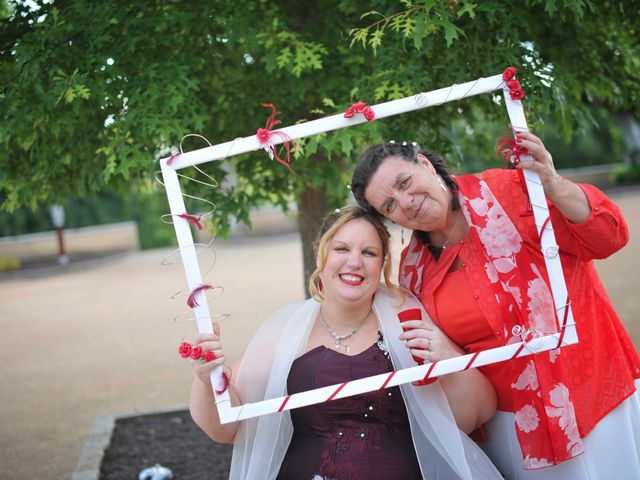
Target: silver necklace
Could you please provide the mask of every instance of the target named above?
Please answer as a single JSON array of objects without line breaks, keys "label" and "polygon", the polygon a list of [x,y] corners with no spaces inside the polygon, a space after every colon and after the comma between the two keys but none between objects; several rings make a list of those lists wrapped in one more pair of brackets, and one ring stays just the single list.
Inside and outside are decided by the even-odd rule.
[{"label": "silver necklace", "polygon": [[[370,309],[360,323],[354,330],[347,334],[342,335],[338,335],[331,327],[324,317],[322,313],[322,309],[320,309],[320,317],[326,328],[329,334],[334,340],[334,346],[337,352],[339,351],[341,346],[341,342],[351,337],[358,332],[365,322],[371,311]],[[350,352],[350,346],[345,344],[344,348],[346,353],[349,354]]]},{"label": "silver necklace", "polygon": [[448,246],[450,242],[453,238],[458,229],[459,225],[461,224],[461,220],[464,216],[464,214],[460,210],[459,216],[456,222],[454,229],[451,234],[446,241],[442,244],[440,248],[441,250],[445,250]]}]

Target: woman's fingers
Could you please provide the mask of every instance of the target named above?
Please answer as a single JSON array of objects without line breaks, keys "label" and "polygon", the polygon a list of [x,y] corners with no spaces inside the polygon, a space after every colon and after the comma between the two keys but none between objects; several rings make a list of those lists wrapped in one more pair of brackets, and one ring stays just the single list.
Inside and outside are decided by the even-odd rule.
[{"label": "woman's fingers", "polygon": [[209,341],[220,341],[220,327],[218,323],[212,323],[213,333],[199,333],[192,336],[191,340],[187,340],[195,346],[204,342]]},{"label": "woman's fingers", "polygon": [[429,330],[435,329],[433,323],[428,320],[425,319],[421,320],[410,320],[402,322],[402,328],[405,329],[423,328]]},{"label": "woman's fingers", "polygon": [[[546,149],[543,143],[537,140],[527,138],[519,136],[517,139],[518,143],[523,147],[526,148],[536,161],[542,164],[553,167],[553,160],[551,155]],[[520,162],[524,164],[532,161],[525,160]]]},{"label": "woman's fingers", "polygon": [[410,351],[413,356],[426,362],[432,362],[455,357],[465,353],[464,351],[449,339],[439,328],[429,321],[419,320],[402,322],[403,329],[408,329],[401,334],[399,338]]},{"label": "woman's fingers", "polygon": [[192,363],[195,369],[203,369],[210,372],[212,370],[216,367],[225,363],[226,359],[222,350],[218,350],[216,351],[209,351],[214,353],[216,357],[214,357],[209,360],[206,358],[204,356],[197,360],[192,360]]},{"label": "woman's fingers", "polygon": [[528,150],[531,155],[533,156],[534,160],[525,160],[520,162],[521,168],[527,168],[527,166],[534,166],[536,161],[540,164],[554,169],[553,164],[553,159],[550,153],[547,151],[545,146],[541,139],[529,132],[520,132],[516,134],[516,139],[519,144],[520,145]]},{"label": "woman's fingers", "polygon": [[406,341],[405,344],[409,349],[420,349],[427,350],[431,348],[433,341],[432,339],[423,337],[419,337]]},{"label": "woman's fingers", "polygon": [[180,355],[184,358],[189,358],[192,367],[197,377],[205,384],[210,384],[210,376],[212,371],[216,368],[224,364],[226,360],[220,339],[220,326],[216,323],[212,323],[213,333],[199,333],[182,343],[179,350]]},{"label": "woman's fingers", "polygon": [[547,150],[541,139],[529,132],[516,132],[516,139],[521,146],[527,149],[533,158],[530,160],[521,160],[515,168],[520,169],[530,170],[538,174],[543,185],[546,195],[553,200],[553,196],[562,189],[562,180],[555,168],[552,156]]},{"label": "woman's fingers", "polygon": [[196,346],[201,347],[202,351],[202,355],[199,359],[207,363],[212,361],[217,360],[224,355],[224,354],[221,342],[214,336],[215,339],[204,341]]},{"label": "woman's fingers", "polygon": [[219,335],[215,333],[200,333],[195,335],[194,335],[191,342],[194,346],[209,341],[219,341],[220,339]]},{"label": "woman's fingers", "polygon": [[196,367],[197,365],[208,364],[210,363],[215,365],[224,363],[224,360],[220,362],[220,359],[224,359],[224,353],[219,335],[219,327],[214,323],[214,333],[200,333],[195,335],[190,343],[192,346],[192,351],[197,349],[197,353],[191,355],[192,364]]},{"label": "woman's fingers", "polygon": [[417,363],[427,363],[432,361],[432,353],[430,350],[420,349],[410,349],[410,352],[416,361],[419,357],[422,361]]},{"label": "woman's fingers", "polygon": [[[191,364],[195,374],[205,385],[210,385],[210,375],[213,370],[225,364],[226,360],[222,349],[215,350],[206,350],[202,358],[195,360],[191,359]],[[208,353],[210,356],[210,351],[216,356],[212,359],[208,360],[206,356]]]},{"label": "woman's fingers", "polygon": [[544,144],[541,139],[534,134],[528,131],[516,131],[515,133],[516,139],[520,139],[528,141],[536,144],[544,148]]},{"label": "woman's fingers", "polygon": [[431,361],[436,361],[444,359],[451,358],[464,354],[463,350],[452,342],[442,334],[437,332],[426,336],[420,336],[409,339],[405,341],[405,346],[411,351],[412,355]]},{"label": "woman's fingers", "polygon": [[412,320],[410,321],[406,321],[402,323],[403,333],[399,338],[402,340],[406,340],[418,336],[428,336],[435,328],[433,324],[427,321],[421,320]]},{"label": "woman's fingers", "polygon": [[201,347],[203,351],[210,350],[218,349],[222,348],[222,343],[218,340],[208,340],[210,341],[206,341],[196,344],[194,344],[194,348],[195,346],[199,346]]}]

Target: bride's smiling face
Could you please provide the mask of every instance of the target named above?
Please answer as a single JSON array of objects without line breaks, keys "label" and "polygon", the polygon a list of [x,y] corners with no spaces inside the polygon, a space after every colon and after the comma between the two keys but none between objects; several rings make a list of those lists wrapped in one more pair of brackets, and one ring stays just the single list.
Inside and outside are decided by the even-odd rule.
[{"label": "bride's smiling face", "polygon": [[372,177],[364,193],[366,200],[380,213],[400,226],[411,229],[426,231],[437,231],[445,226],[450,199],[448,193],[442,186],[431,162],[424,155],[418,154],[416,162],[409,162],[393,156],[384,160]]},{"label": "bride's smiling face", "polygon": [[379,285],[384,261],[383,243],[375,227],[368,221],[364,219],[353,219],[337,230],[330,242],[324,267],[320,275],[323,287],[324,298],[346,301],[357,301],[366,299],[370,301]]}]

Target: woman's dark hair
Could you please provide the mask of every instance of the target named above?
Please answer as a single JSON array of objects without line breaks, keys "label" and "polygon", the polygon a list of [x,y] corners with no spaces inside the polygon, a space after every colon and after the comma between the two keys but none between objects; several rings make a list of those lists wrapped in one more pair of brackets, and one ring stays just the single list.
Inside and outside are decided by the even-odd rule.
[{"label": "woman's dark hair", "polygon": [[400,143],[392,142],[385,142],[371,146],[365,150],[359,158],[351,181],[351,190],[356,200],[361,207],[367,210],[381,215],[366,199],[364,194],[372,178],[384,161],[391,157],[396,157],[402,160],[413,163],[417,163],[417,155],[422,154],[429,160],[434,167],[437,173],[454,194],[458,192],[458,187],[445,164],[443,159],[438,156],[426,151],[422,150],[418,144],[404,142]]},{"label": "woman's dark hair", "polygon": [[[351,190],[358,204],[367,211],[381,215],[365,198],[365,192],[372,178],[382,164],[390,157],[396,157],[407,162],[418,163],[417,155],[422,154],[429,160],[434,167],[436,172],[453,193],[452,209],[456,210],[460,207],[457,195],[458,187],[442,158],[429,152],[422,150],[418,144],[405,142],[400,143],[392,142],[385,142],[371,146],[365,150],[359,158],[351,182]],[[429,243],[428,234],[419,231],[419,237],[425,243]]]}]

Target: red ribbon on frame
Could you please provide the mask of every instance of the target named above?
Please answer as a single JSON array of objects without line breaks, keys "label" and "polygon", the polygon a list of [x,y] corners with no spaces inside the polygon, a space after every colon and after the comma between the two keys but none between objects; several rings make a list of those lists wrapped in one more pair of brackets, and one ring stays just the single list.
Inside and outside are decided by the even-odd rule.
[{"label": "red ribbon on frame", "polygon": [[202,217],[203,216],[197,216],[186,213],[182,213],[184,214],[180,214],[177,216],[185,220],[189,223],[194,225],[197,227],[198,231],[202,231],[203,230],[203,226],[201,221]]},{"label": "red ribbon on frame", "polygon": [[[272,129],[277,125],[281,124],[281,120],[274,118],[282,112],[277,111],[273,104],[261,103],[262,106],[273,109],[272,110],[271,114],[267,120],[264,128],[257,128],[256,136],[260,144],[265,146],[271,157],[286,167],[293,175],[295,173],[290,166],[291,159],[290,158],[291,142],[293,142],[295,149],[295,143],[286,133]],[[282,145],[283,145],[285,152],[284,158],[280,157],[275,146],[270,144],[269,143],[272,135],[278,135],[283,141]]]},{"label": "red ribbon on frame", "polygon": [[521,162],[521,157],[529,155],[528,150],[517,143],[513,137],[504,136],[499,138],[496,144],[496,150],[498,154],[504,158],[505,163],[504,168],[507,168],[507,161],[515,167]]},{"label": "red ribbon on frame", "polygon": [[188,298],[187,303],[190,308],[195,308],[200,305],[197,300],[197,296],[202,292],[214,288],[212,285],[204,284],[195,288],[191,293]]}]

